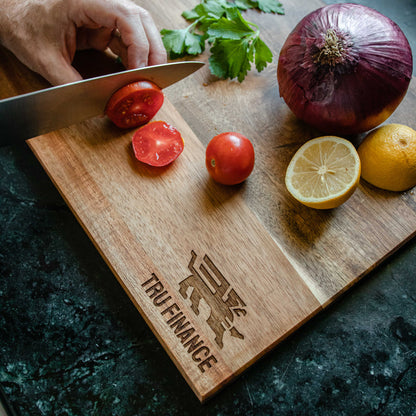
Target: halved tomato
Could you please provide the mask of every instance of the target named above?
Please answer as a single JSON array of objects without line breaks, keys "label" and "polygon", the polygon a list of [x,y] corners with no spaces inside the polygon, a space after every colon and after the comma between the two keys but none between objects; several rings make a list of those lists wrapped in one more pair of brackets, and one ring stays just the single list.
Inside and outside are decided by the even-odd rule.
[{"label": "halved tomato", "polygon": [[159,167],[168,165],[176,159],[182,152],[184,148],[184,142],[181,135],[177,129],[171,125],[163,121],[153,121],[139,128],[132,137],[132,144],[135,156],[140,161],[149,165]]},{"label": "halved tomato", "polygon": [[163,93],[159,87],[150,81],[138,81],[126,85],[114,93],[107,104],[105,112],[108,117],[120,128],[133,128],[147,123],[153,118],[163,104],[164,98]]}]

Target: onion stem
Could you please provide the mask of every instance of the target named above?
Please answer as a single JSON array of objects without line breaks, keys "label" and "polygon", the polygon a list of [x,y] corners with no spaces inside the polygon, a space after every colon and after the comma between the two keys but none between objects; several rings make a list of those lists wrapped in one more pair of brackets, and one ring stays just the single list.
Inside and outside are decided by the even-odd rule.
[{"label": "onion stem", "polygon": [[343,42],[339,38],[334,29],[329,28],[326,33],[324,46],[315,54],[314,59],[314,63],[318,63],[324,65],[334,66],[338,63],[342,61],[342,58],[344,50]]}]

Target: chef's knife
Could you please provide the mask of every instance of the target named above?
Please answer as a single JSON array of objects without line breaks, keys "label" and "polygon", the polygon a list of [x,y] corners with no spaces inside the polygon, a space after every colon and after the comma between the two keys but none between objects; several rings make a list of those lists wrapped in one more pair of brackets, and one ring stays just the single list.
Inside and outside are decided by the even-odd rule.
[{"label": "chef's knife", "polygon": [[205,63],[196,61],[183,61],[129,70],[49,88],[34,92],[0,100],[0,146],[14,143],[56,130],[104,113],[106,104],[113,93],[126,84],[139,80],[148,80],[153,82],[162,89],[184,78],[202,67]]}]

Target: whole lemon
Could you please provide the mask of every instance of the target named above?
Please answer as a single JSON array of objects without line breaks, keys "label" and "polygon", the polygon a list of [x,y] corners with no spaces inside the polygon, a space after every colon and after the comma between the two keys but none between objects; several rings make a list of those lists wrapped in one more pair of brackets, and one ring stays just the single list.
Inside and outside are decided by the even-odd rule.
[{"label": "whole lemon", "polygon": [[400,124],[386,124],[370,132],[364,139],[358,148],[358,153],[361,160],[361,177],[366,181],[379,188],[392,191],[404,191],[416,185],[416,131],[408,126]]}]

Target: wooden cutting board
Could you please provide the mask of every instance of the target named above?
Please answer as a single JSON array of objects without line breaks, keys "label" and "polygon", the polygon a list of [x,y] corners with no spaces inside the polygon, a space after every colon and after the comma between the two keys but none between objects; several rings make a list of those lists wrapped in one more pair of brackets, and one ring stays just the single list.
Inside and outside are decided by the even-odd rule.
[{"label": "wooden cutting board", "polygon": [[[291,157],[300,145],[317,133],[296,120],[279,97],[275,75],[276,65],[272,65],[261,74],[253,73],[242,83],[216,80],[204,69],[166,90],[166,101],[156,118],[170,122],[181,132],[185,142],[185,149],[180,158],[167,168],[150,168],[135,161],[131,148],[131,132],[120,131],[104,118],[98,118],[30,140],[29,145],[120,283],[201,401],[208,398],[346,290],[413,236],[416,230],[416,203],[414,190],[398,194],[381,191],[362,182],[348,203],[333,211],[317,211],[301,206],[289,196],[284,185],[284,172]],[[205,146],[213,135],[226,130],[237,130],[251,138],[256,150],[256,169],[245,184],[234,187],[223,187],[210,180],[205,169]],[[251,13],[250,20],[261,23],[265,42],[272,45],[275,58],[289,31],[304,14],[321,5],[317,0],[304,5],[302,1],[285,1],[286,13],[284,17]],[[6,50],[0,50],[1,98],[44,87],[44,82],[21,65]],[[169,28],[185,24],[180,17],[181,11],[191,7],[197,2],[172,0],[163,17],[157,15],[155,2],[140,2],[157,17],[159,26]],[[405,100],[389,121],[400,122],[416,127],[413,110],[416,104],[414,80]]]}]

